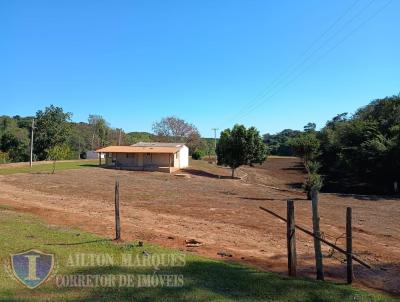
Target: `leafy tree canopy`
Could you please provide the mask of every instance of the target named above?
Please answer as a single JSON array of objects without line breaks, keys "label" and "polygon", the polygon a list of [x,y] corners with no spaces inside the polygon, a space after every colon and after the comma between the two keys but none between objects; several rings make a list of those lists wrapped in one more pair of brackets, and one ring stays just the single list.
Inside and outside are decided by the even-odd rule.
[{"label": "leafy tree canopy", "polygon": [[231,129],[226,129],[222,131],[217,145],[217,161],[219,165],[224,165],[229,166],[232,170],[232,178],[234,175],[235,169],[243,165],[252,165],[256,163],[262,164],[261,163],[266,160],[267,154],[267,149],[257,129],[253,127],[247,129],[242,125],[236,125]]},{"label": "leafy tree canopy", "polygon": [[40,110],[37,112],[35,122],[34,151],[37,156],[39,160],[44,160],[48,157],[48,153],[50,149],[57,145],[61,145],[66,142],[70,131],[70,127],[69,123],[72,115],[71,113],[65,113],[61,107],[52,106],[46,107],[44,111]]}]

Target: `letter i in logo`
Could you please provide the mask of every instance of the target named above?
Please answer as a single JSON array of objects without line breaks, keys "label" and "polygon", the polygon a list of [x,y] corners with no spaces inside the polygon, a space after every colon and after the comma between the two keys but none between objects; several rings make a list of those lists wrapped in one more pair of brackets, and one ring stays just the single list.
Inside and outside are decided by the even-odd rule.
[{"label": "letter i in logo", "polygon": [[37,261],[36,261],[38,257],[41,257],[38,255],[25,255],[24,258],[25,256],[28,260],[28,275],[26,279],[27,280],[31,281],[40,280],[38,279],[36,271]]}]

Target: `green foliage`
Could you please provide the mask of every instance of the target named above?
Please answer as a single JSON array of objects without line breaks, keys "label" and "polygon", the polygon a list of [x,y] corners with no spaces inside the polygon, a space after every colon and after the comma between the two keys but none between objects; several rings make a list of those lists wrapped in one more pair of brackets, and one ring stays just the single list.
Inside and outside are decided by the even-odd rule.
[{"label": "green foliage", "polygon": [[263,136],[265,144],[268,146],[269,154],[273,155],[288,156],[294,156],[294,150],[290,144],[290,140],[296,137],[301,134],[301,131],[288,129],[285,130],[273,135],[267,133]]},{"label": "green foliage", "polygon": [[36,115],[35,125],[34,148],[34,152],[39,160],[43,160],[48,158],[48,151],[57,145],[61,145],[66,143],[70,132],[70,126],[69,122],[72,114],[70,113],[65,113],[62,108],[51,105],[52,106],[46,107],[44,111],[39,110]]},{"label": "green foliage", "polygon": [[292,147],[297,155],[303,158],[305,164],[309,161],[314,159],[317,156],[318,152],[319,145],[319,141],[316,136],[315,132],[312,131],[308,131],[303,133],[296,137],[290,140],[289,142]]},{"label": "green foliage", "polygon": [[321,190],[323,183],[322,176],[316,173],[309,173],[303,186],[304,191],[308,194],[307,195],[308,199],[311,199],[311,192],[313,191],[317,191],[317,192]]},{"label": "green foliage", "polygon": [[155,141],[155,135],[147,132],[130,132],[126,134],[125,140],[126,144],[131,145],[140,142],[151,142]]},{"label": "green foliage", "polygon": [[22,138],[20,139],[16,136],[19,134],[17,131],[11,132],[13,130],[7,130],[2,136],[0,140],[0,147],[1,151],[6,152],[10,160],[15,162],[22,161],[26,161],[28,158],[28,144],[27,140]]},{"label": "green foliage", "polygon": [[319,162],[315,161],[308,161],[305,166],[306,169],[309,174],[313,174],[318,173],[319,169],[321,168],[321,164]]},{"label": "green foliage", "polygon": [[0,164],[4,164],[9,162],[9,156],[7,152],[4,152],[0,151]]},{"label": "green foliage", "polygon": [[346,114],[339,115],[327,123],[325,127],[317,134],[320,144],[318,159],[322,165],[321,171],[326,175],[325,189],[335,191],[343,191],[363,193],[393,193],[393,185],[395,181],[399,182],[400,160],[400,130],[400,96],[394,96],[371,102],[370,104],[358,110],[354,116],[347,118]]},{"label": "green foliage", "polygon": [[202,151],[196,149],[196,150],[192,152],[192,159],[196,160],[200,160],[204,155]]},{"label": "green foliage", "polygon": [[57,145],[48,150],[48,159],[53,161],[53,169],[52,173],[55,173],[56,161],[66,159],[70,156],[71,151],[69,147],[65,145]]},{"label": "green foliage", "polygon": [[316,124],[314,123],[309,122],[308,124],[304,126],[304,132],[314,132],[316,129]]},{"label": "green foliage", "polygon": [[235,169],[242,165],[252,165],[256,163],[261,164],[267,158],[267,148],[257,130],[253,127],[247,129],[242,125],[236,125],[231,129],[225,129],[221,134],[217,146],[217,160],[219,165],[224,165],[229,166],[232,170],[232,176],[233,178]]}]

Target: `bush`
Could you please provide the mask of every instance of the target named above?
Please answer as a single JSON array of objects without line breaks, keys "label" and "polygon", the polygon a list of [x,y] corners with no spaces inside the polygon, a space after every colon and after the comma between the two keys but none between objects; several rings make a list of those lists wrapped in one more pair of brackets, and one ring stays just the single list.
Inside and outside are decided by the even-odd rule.
[{"label": "bush", "polygon": [[311,174],[317,174],[320,168],[321,168],[321,164],[319,162],[315,161],[308,161],[305,165],[305,167],[308,173]]},{"label": "bush", "polygon": [[321,175],[314,173],[310,173],[307,178],[303,186],[304,190],[307,194],[307,197],[310,201],[311,199],[311,193],[313,190],[318,191],[322,188],[323,182]]},{"label": "bush", "polygon": [[7,152],[4,152],[0,151],[0,164],[4,164],[9,162],[9,156]]},{"label": "bush", "polygon": [[200,160],[202,158],[203,154],[200,150],[195,150],[192,154],[192,159],[196,160]]}]

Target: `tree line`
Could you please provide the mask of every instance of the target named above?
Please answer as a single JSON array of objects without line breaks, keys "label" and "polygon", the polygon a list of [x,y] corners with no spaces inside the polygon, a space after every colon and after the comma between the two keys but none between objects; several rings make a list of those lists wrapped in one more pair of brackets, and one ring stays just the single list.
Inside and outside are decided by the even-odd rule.
[{"label": "tree line", "polygon": [[375,100],[365,106],[360,108],[351,116],[347,113],[342,113],[329,120],[321,130],[317,131],[312,127],[308,127],[302,132],[287,141],[294,153],[302,157],[307,169],[312,166],[313,173],[322,175],[323,191],[371,194],[391,194],[399,192],[400,172],[400,96],[393,96]]},{"label": "tree line", "polygon": [[268,154],[289,156],[293,155],[300,156],[309,175],[305,185],[305,189],[316,186],[326,191],[361,193],[398,193],[400,184],[400,95],[375,100],[358,110],[352,115],[342,113],[329,120],[322,129],[317,130],[315,123],[308,123],[302,131],[287,129],[274,135],[265,134],[262,138],[254,127],[246,129],[243,125],[236,125],[231,129],[226,129],[221,133],[216,149],[212,138],[202,138],[196,126],[177,117],[171,116],[154,122],[152,129],[154,133],[144,132],[134,132],[126,133],[121,129],[111,128],[108,122],[100,115],[90,114],[87,122],[76,123],[71,121],[72,114],[52,105],[37,112],[35,116],[24,117],[18,116],[0,116],[0,163],[28,161],[32,120],[35,119],[34,130],[34,147],[33,152],[35,160],[60,159],[77,159],[83,157],[85,151],[94,150],[107,145],[128,145],[143,141],[179,142],[187,144],[191,152],[198,158],[204,155],[217,155],[218,164],[230,166],[233,171],[241,165],[251,165],[264,162]]},{"label": "tree line", "polygon": [[8,116],[0,116],[0,163],[17,162],[24,162],[29,161],[32,124],[34,119],[33,157],[35,161],[46,160],[74,159],[85,158],[86,151],[93,150],[109,145],[130,145],[141,141],[146,142],[156,141],[167,142],[181,142],[187,144],[190,150],[199,152],[204,155],[209,154],[215,154],[212,141],[201,137],[199,132],[194,125],[176,117],[167,117],[155,122],[152,127],[153,133],[145,132],[133,132],[125,133],[122,129],[112,128],[104,117],[94,114],[89,114],[87,122],[71,122],[72,113],[63,111],[63,108],[52,105],[36,112],[35,116],[22,117],[17,115],[12,117]]}]

